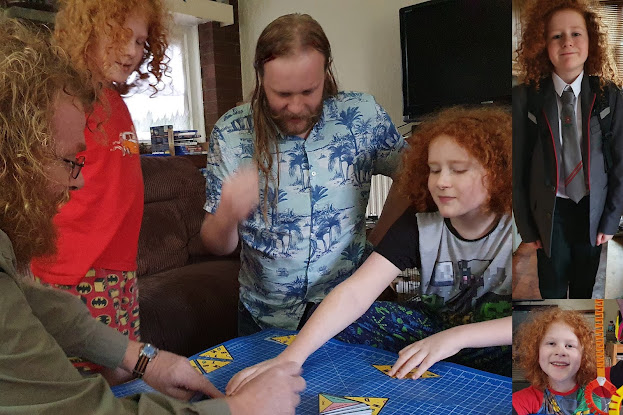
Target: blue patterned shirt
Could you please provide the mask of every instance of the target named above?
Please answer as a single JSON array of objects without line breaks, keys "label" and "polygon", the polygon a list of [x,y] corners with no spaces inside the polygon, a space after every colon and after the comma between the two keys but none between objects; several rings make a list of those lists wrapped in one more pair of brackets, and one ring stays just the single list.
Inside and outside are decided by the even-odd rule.
[{"label": "blue patterned shirt", "polygon": [[[274,169],[279,168],[279,189],[275,190],[274,183],[270,182],[268,194],[264,195],[264,179],[260,174],[260,205],[238,229],[242,244],[239,280],[241,301],[262,328],[273,327],[296,329],[308,302],[319,302],[338,284],[350,276],[359,265],[366,250],[365,215],[373,173],[393,176],[397,172],[405,142],[386,113],[369,94],[342,91],[336,96],[323,101],[323,114],[306,139],[295,136],[279,137],[279,161],[273,153]],[[240,167],[252,163],[254,148],[253,120],[249,103],[231,110],[222,116],[213,129],[207,163],[206,203],[203,209],[213,214],[219,205],[223,181]],[[267,222],[262,212],[264,196],[268,198]]]}]

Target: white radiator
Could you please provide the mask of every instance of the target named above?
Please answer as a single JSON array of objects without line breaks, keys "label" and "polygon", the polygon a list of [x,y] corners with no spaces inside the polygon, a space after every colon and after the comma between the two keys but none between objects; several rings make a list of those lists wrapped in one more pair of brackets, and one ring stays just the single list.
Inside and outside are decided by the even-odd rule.
[{"label": "white radiator", "polygon": [[388,194],[390,187],[392,183],[392,179],[389,177],[381,175],[374,175],[372,178],[369,200],[366,212],[366,217],[376,216],[378,218],[381,214],[382,209]]}]

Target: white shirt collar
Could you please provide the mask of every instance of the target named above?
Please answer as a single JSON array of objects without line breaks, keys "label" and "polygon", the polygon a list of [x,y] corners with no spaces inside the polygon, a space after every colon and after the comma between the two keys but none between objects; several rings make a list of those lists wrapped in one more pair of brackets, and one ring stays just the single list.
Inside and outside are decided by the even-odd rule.
[{"label": "white shirt collar", "polygon": [[574,81],[570,84],[568,84],[563,80],[554,72],[552,72],[552,78],[555,90],[558,96],[561,97],[563,92],[567,85],[570,85],[573,91],[575,96],[578,97],[581,90],[581,85],[583,77],[583,70]]}]

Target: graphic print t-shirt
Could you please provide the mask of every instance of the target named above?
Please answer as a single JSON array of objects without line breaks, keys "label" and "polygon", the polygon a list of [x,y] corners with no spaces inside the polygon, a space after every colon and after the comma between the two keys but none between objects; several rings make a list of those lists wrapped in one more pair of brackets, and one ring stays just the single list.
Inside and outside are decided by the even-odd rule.
[{"label": "graphic print t-shirt", "polygon": [[58,230],[57,252],[55,256],[35,259],[31,265],[33,274],[48,283],[74,285],[93,267],[125,271],[135,270],[139,233],[143,214],[144,196],[143,180],[136,132],[126,104],[116,91],[106,89],[104,93],[109,105],[97,105],[92,115],[88,117],[85,132],[87,150],[77,155],[85,155],[85,165],[82,171],[85,183],[83,189],[72,191],[70,201],[60,209],[54,220]]},{"label": "graphic print t-shirt", "polygon": [[438,212],[424,213],[416,213],[415,208],[409,208],[394,224],[377,247],[376,251],[402,270],[409,268],[419,268],[421,275],[420,294],[423,300],[439,311],[456,324],[493,319],[510,315],[512,242],[511,218],[505,214],[490,232],[477,240],[465,240],[452,226],[450,220],[443,218]]}]

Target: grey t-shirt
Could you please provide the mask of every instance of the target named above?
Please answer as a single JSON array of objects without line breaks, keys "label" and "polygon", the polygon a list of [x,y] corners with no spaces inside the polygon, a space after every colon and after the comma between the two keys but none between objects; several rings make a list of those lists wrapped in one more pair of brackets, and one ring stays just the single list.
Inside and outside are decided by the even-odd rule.
[{"label": "grey t-shirt", "polygon": [[511,289],[512,285],[512,236],[510,216],[504,215],[489,233],[475,240],[464,239],[453,227],[450,220],[443,218],[438,212],[424,213],[416,213],[414,208],[409,208],[395,223],[375,250],[402,270],[409,268],[419,268],[421,275],[420,296],[435,308],[461,316],[477,311],[477,315],[473,320],[496,318],[510,314]]}]

